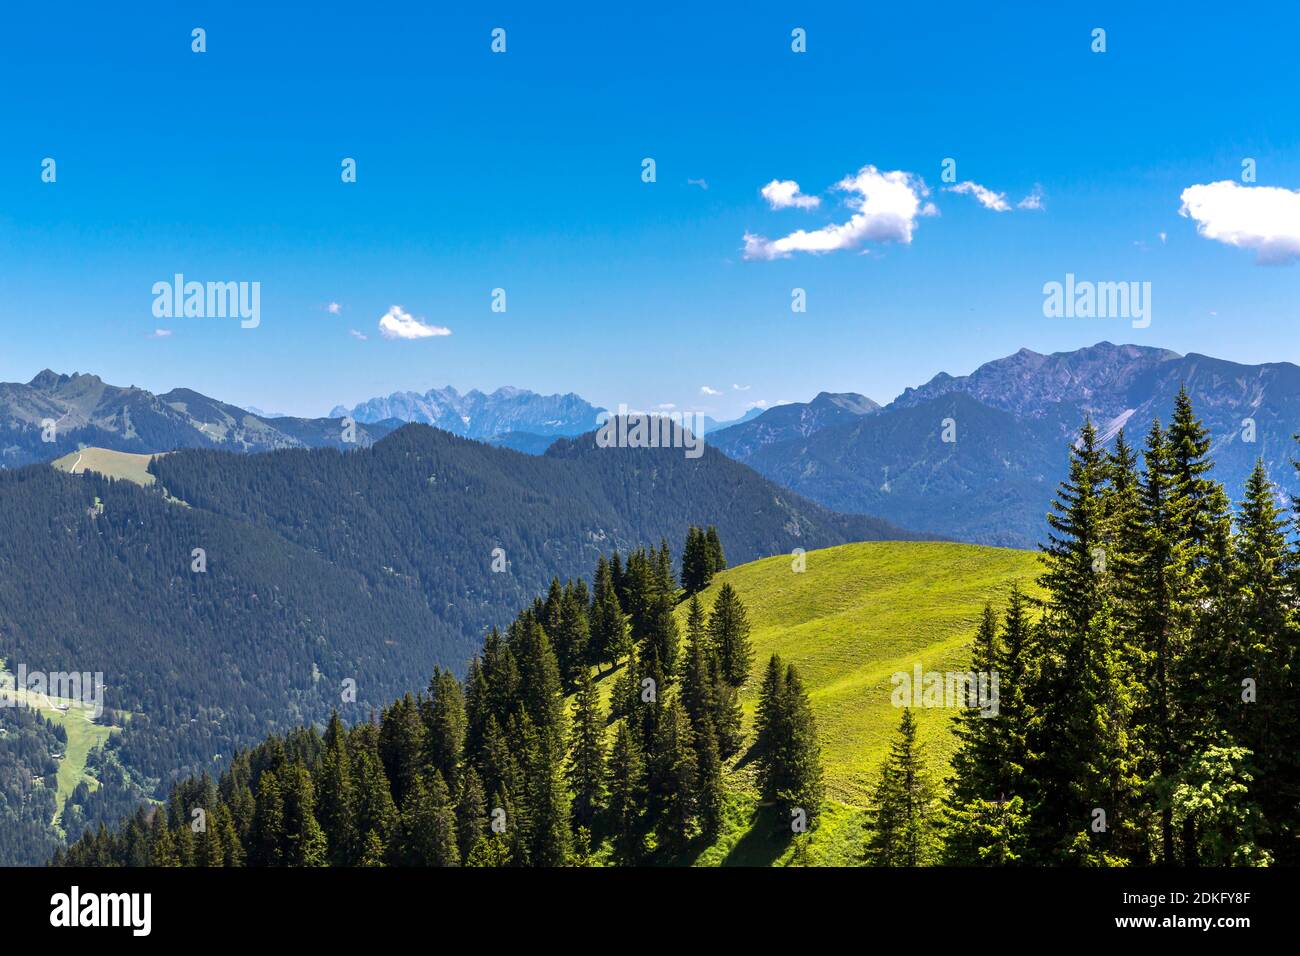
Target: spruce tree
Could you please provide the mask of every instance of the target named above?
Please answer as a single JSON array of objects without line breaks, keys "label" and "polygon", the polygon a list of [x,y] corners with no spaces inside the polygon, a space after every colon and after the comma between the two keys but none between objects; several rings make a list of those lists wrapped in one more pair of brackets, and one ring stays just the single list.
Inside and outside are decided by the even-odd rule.
[{"label": "spruce tree", "polygon": [[602,805],[604,790],[604,735],[605,721],[600,704],[599,693],[588,670],[584,670],[579,679],[566,779],[573,796],[573,814],[577,826],[589,826]]},{"label": "spruce tree", "polygon": [[644,763],[640,747],[627,722],[622,720],[617,726],[607,765],[608,828],[613,838],[615,855],[625,863],[636,863],[644,851],[642,820],[645,804]]},{"label": "spruce tree", "polygon": [[722,678],[732,686],[739,688],[747,681],[753,654],[749,638],[750,628],[745,609],[732,585],[727,581],[720,588],[709,618],[709,630],[713,648],[718,657]]},{"label": "spruce tree", "polygon": [[925,763],[924,750],[917,740],[917,725],[910,708],[904,708],[896,740],[892,744],[873,795],[868,815],[869,829],[866,850],[867,863],[877,866],[921,866],[932,863],[936,847],[935,832],[936,817],[934,792]]}]

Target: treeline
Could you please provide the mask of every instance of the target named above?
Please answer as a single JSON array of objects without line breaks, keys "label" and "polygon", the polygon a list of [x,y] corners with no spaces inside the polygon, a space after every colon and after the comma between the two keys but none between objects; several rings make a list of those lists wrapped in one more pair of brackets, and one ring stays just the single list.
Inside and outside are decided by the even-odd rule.
[{"label": "treeline", "polygon": [[[55,858],[67,865],[322,866],[444,865],[545,866],[677,861],[694,846],[711,843],[723,826],[727,802],[722,763],[744,747],[738,691],[751,677],[752,657],[746,608],[726,582],[707,611],[698,594],[690,594],[683,635],[673,612],[681,597],[668,547],[600,557],[591,580],[556,581],[503,631],[490,631],[464,682],[438,668],[425,692],[398,699],[377,717],[348,729],[335,713],[322,734],[314,728],[296,730],[239,753],[217,781],[205,775],[175,785],[164,808],[142,808],[115,832],[101,826]],[[796,671],[773,657],[763,682],[756,739],[749,753],[757,764],[764,794],[786,821],[813,826],[822,803],[821,768],[810,704]],[[612,680],[609,713],[602,705],[598,680]],[[710,532],[692,528],[687,542],[708,541]],[[707,552],[723,561],[720,542]]]},{"label": "treeline", "polygon": [[973,669],[1000,673],[1000,698],[995,719],[969,707],[956,718],[959,746],[941,804],[916,742],[915,721],[908,711],[874,797],[869,859],[884,864],[1268,865],[1296,863],[1300,853],[1300,682],[1297,671],[1300,551],[1262,462],[1252,472],[1234,514],[1225,489],[1211,478],[1210,438],[1181,391],[1169,427],[1153,422],[1140,459],[1120,432],[1113,452],[1103,452],[1093,425],[1084,425],[1049,517],[1052,533],[1043,548],[1045,596],[1035,615],[1025,597],[1015,593],[1000,620],[989,608],[976,638]]}]

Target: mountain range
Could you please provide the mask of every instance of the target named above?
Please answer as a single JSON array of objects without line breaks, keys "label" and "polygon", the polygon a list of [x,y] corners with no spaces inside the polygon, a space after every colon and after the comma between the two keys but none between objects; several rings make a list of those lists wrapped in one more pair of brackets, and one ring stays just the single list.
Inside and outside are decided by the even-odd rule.
[{"label": "mountain range", "polygon": [[[708,444],[773,481],[835,511],[871,515],[919,533],[989,544],[1031,548],[1044,538],[1049,501],[1066,465],[1063,450],[1085,420],[1092,420],[1108,445],[1123,427],[1131,444],[1140,446],[1153,418],[1167,419],[1179,388],[1185,386],[1214,440],[1215,474],[1236,496],[1258,456],[1287,494],[1300,493],[1291,463],[1294,433],[1300,430],[1300,367],[1289,363],[1250,365],[1152,347],[1106,343],[1049,356],[1026,349],[982,365],[968,375],[938,374],[883,406],[861,394],[821,392],[810,401],[751,410],[737,422],[704,421]],[[95,375],[59,375],[46,370],[26,384],[0,384],[0,464],[10,467],[57,458],[86,444],[139,453],[198,447],[253,452],[290,448],[364,448],[408,421],[537,456],[557,442],[592,430],[606,411],[573,393],[546,395],[510,387],[461,394],[451,387],[391,394],[313,419],[254,413],[181,388],[156,396],[140,388],[108,386]],[[346,416],[355,420],[355,445],[342,441]],[[42,442],[42,422],[56,421],[55,442]]]},{"label": "mountain range", "polygon": [[1027,349],[984,364],[965,377],[940,373],[919,388],[909,388],[886,407],[835,403],[836,396],[820,395],[808,404],[777,407],[749,422],[711,435],[710,444],[768,477],[838,511],[870,513],[909,528],[980,543],[1032,548],[1046,533],[1045,516],[1056,485],[1065,476],[1066,450],[1085,420],[1091,420],[1109,446],[1122,428],[1130,444],[1140,447],[1154,418],[1167,422],[1180,387],[1186,387],[1195,409],[1213,437],[1214,476],[1237,498],[1257,457],[1289,497],[1300,492],[1291,462],[1300,425],[1300,368],[1290,363],[1241,364],[1197,354],[1183,355],[1164,349],[1104,342],[1080,350],[1044,355]]},{"label": "mountain range", "polygon": [[[421,393],[406,391],[369,399],[350,408],[338,404],[329,414],[336,418],[347,416],[360,423],[410,422],[427,424],[451,433],[532,454],[542,454],[558,436],[575,436],[591,430],[608,414],[607,410],[589,403],[574,393],[543,395],[524,389],[503,386],[488,394],[474,388],[463,394],[449,386]],[[703,420],[703,434],[753,419],[764,412],[761,408],[752,408],[739,419],[720,422],[706,415]]]},{"label": "mountain range", "polygon": [[[58,374],[46,368],[27,383],[0,383],[0,466],[13,468],[34,462],[53,460],[86,445],[127,452],[150,453],[185,448],[217,448],[242,452],[309,447],[350,447],[339,419],[262,416],[181,387],[159,395],[134,386],[112,386],[94,374]],[[355,446],[366,447],[395,428],[401,422],[375,422],[356,425]]]}]

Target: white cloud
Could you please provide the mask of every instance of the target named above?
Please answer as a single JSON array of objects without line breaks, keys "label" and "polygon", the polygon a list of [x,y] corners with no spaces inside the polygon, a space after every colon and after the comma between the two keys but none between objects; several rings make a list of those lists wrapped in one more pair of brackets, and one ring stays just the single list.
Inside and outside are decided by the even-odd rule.
[{"label": "white cloud", "polygon": [[342,308],[341,304],[337,302],[330,302],[327,306],[327,310],[330,314],[335,315],[341,314]]},{"label": "white cloud", "polygon": [[1005,193],[998,193],[972,181],[966,181],[946,188],[947,191],[967,195],[973,195],[980,204],[988,209],[999,212],[1009,211],[1011,207],[1007,201]]},{"label": "white cloud", "polygon": [[1230,180],[1191,186],[1182,192],[1180,214],[1196,221],[1198,233],[1206,238],[1254,251],[1260,264],[1282,264],[1300,259],[1300,192],[1277,187],[1261,186],[1247,187]]},{"label": "white cloud", "polygon": [[1163,231],[1158,234],[1161,243],[1164,244],[1167,242],[1167,233]]},{"label": "white cloud", "polygon": [[746,406],[746,410],[757,408],[766,409],[769,404],[766,400],[758,400],[748,403]]},{"label": "white cloud", "polygon": [[709,190],[709,185],[707,181],[702,178],[697,179],[687,178],[687,185],[695,185],[705,191]]},{"label": "white cloud", "polygon": [[732,388],[737,391],[746,391],[750,390],[751,386],[749,385],[745,385],[733,384]]},{"label": "white cloud", "polygon": [[668,402],[666,403],[659,403],[657,406],[658,409],[663,410],[670,410],[676,408],[675,403]]},{"label": "white cloud", "polygon": [[170,337],[172,334],[172,330],[159,328],[154,330],[148,337],[155,339],[160,339]]},{"label": "white cloud", "polygon": [[1035,184],[1032,191],[1017,203],[1017,208],[1024,210],[1033,210],[1040,211],[1045,209],[1044,195],[1041,185]]},{"label": "white cloud", "polygon": [[352,336],[362,341],[368,341],[368,336],[356,329],[351,329],[349,333]]},{"label": "white cloud", "polygon": [[802,194],[798,182],[791,180],[781,181],[775,179],[760,189],[760,193],[769,204],[772,209],[780,209],[792,207],[806,209],[817,208],[820,204],[820,198]]},{"label": "white cloud", "polygon": [[707,385],[703,385],[700,390],[702,395],[710,396],[714,396],[722,394],[720,390],[711,387]]},{"label": "white cloud", "polygon": [[875,167],[867,164],[857,174],[843,178],[834,188],[851,194],[845,203],[855,212],[847,222],[827,226],[813,231],[799,230],[776,240],[748,233],[744,234],[744,258],[767,260],[790,257],[795,252],[823,254],[842,249],[851,249],[865,242],[898,242],[910,245],[918,216],[938,214],[931,203],[922,204],[922,198],[930,193],[919,176],[902,171],[881,172]]},{"label": "white cloud", "polygon": [[394,305],[379,319],[378,328],[383,338],[392,339],[410,340],[438,336],[447,336],[451,334],[451,330],[445,327],[428,325],[403,310],[400,306]]}]

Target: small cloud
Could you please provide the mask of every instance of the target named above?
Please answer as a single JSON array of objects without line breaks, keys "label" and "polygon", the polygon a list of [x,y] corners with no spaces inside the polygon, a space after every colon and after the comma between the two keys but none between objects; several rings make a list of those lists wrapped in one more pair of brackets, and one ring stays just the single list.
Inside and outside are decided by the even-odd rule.
[{"label": "small cloud", "polygon": [[327,306],[327,310],[330,314],[335,315],[341,314],[342,308],[341,304],[337,302],[330,302]]},{"label": "small cloud", "polygon": [[356,329],[351,329],[349,332],[350,335],[355,338],[362,341],[368,341],[368,336]]},{"label": "small cloud", "polygon": [[1163,231],[1158,234],[1161,243],[1164,244],[1167,242],[1167,233]]},{"label": "small cloud", "polygon": [[755,408],[766,409],[770,404],[765,400],[757,400],[746,404],[746,410]]},{"label": "small cloud", "polygon": [[980,204],[988,209],[999,212],[1009,211],[1011,207],[1007,201],[1005,193],[998,193],[972,181],[966,181],[946,188],[946,191],[966,195],[973,195]]},{"label": "small cloud", "polygon": [[733,384],[732,388],[737,391],[746,391],[750,390],[751,386],[749,385],[745,385]]},{"label": "small cloud", "polygon": [[452,333],[449,328],[429,325],[407,313],[400,306],[394,305],[379,319],[378,328],[383,337],[389,339],[412,340],[440,336],[448,336]]},{"label": "small cloud", "polygon": [[676,407],[675,403],[668,402],[666,403],[661,403],[656,406],[658,409],[665,410],[670,410]]},{"label": "small cloud", "polygon": [[1041,211],[1045,209],[1044,193],[1041,186],[1036,183],[1030,194],[1021,199],[1017,204],[1017,209]]},{"label": "small cloud", "polygon": [[146,337],[153,339],[161,339],[169,337],[172,335],[172,330],[159,328],[154,330]]},{"label": "small cloud", "polygon": [[820,198],[802,194],[798,183],[792,180],[782,181],[774,179],[761,189],[760,193],[772,209],[794,208],[811,209],[820,206]]},{"label": "small cloud", "polygon": [[770,260],[789,257],[796,252],[819,254],[854,248],[865,242],[892,242],[910,244],[918,216],[932,215],[938,212],[929,203],[922,207],[922,198],[929,195],[929,190],[919,176],[900,170],[883,172],[868,164],[853,175],[845,177],[833,188],[850,194],[845,203],[855,212],[847,222],[827,226],[813,231],[799,230],[776,240],[748,233],[744,234],[744,259]]},{"label": "small cloud", "polygon": [[697,186],[703,190],[707,191],[709,188],[707,181],[702,178],[698,179],[687,178],[687,184]]},{"label": "small cloud", "polygon": [[1180,215],[1196,220],[1198,235],[1239,248],[1254,250],[1259,264],[1284,264],[1300,259],[1300,192],[1278,187],[1241,185],[1231,179],[1207,184],[1190,186],[1181,193]]},{"label": "small cloud", "polygon": [[715,389],[707,385],[703,385],[700,390],[701,394],[708,396],[716,396],[722,394],[721,390]]}]

